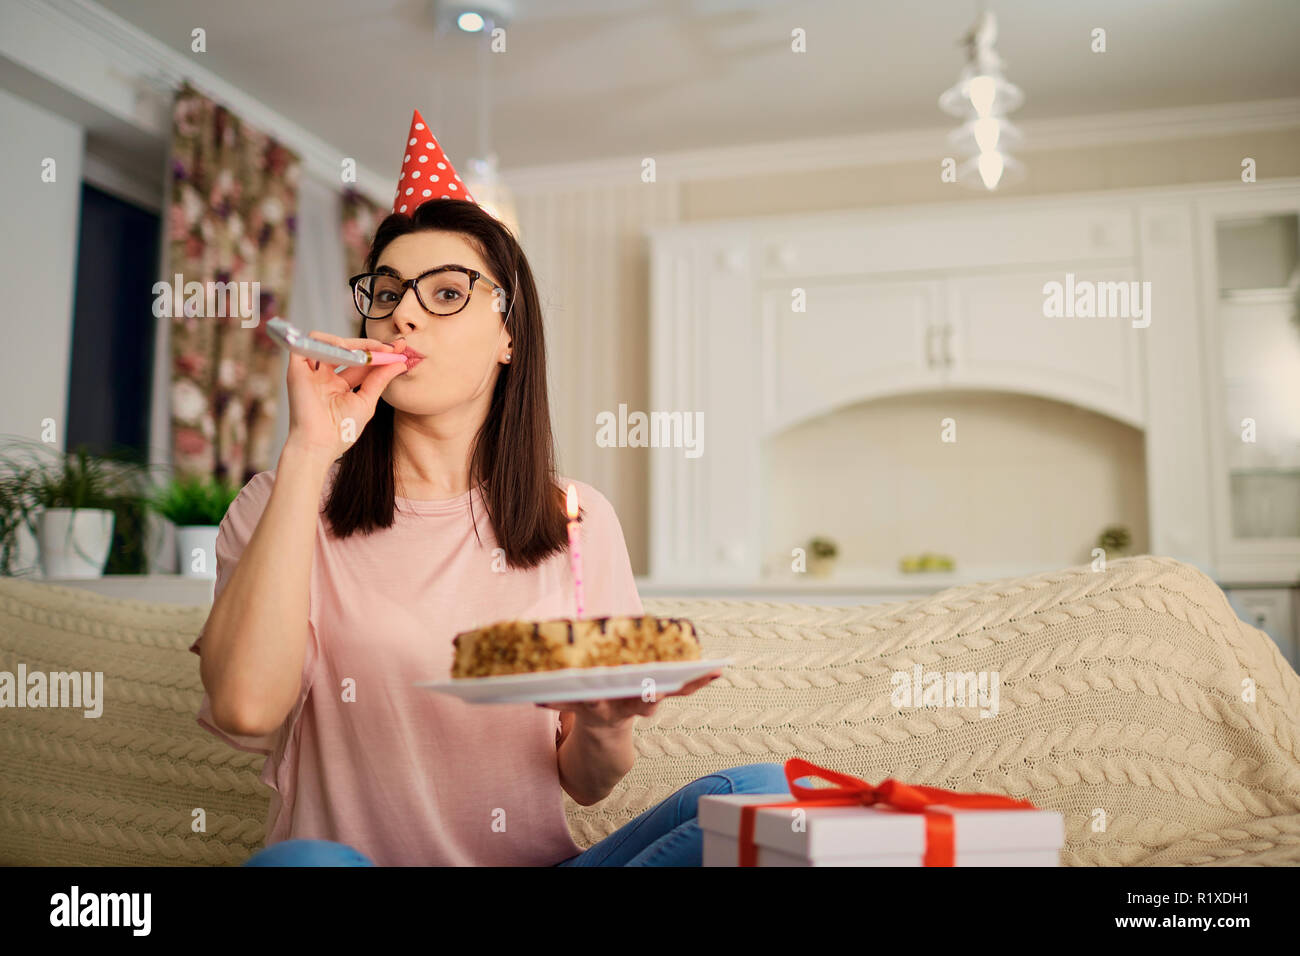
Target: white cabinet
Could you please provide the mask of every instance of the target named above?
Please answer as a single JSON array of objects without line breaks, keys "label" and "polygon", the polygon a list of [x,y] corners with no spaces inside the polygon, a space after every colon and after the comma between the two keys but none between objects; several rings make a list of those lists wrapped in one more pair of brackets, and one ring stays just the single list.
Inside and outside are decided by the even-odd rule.
[{"label": "white cabinet", "polygon": [[1204,396],[1210,448],[1215,562],[1221,581],[1292,584],[1300,579],[1300,290],[1300,189],[1233,198],[1209,198],[1199,203],[1203,260],[1203,330],[1207,360]]},{"label": "white cabinet", "polygon": [[791,286],[765,290],[761,297],[762,351],[764,368],[763,433],[770,434],[848,403],[941,385],[942,373],[934,335],[942,318],[942,284],[935,282],[860,280],[791,279]]},{"label": "white cabinet", "polygon": [[[1145,417],[1141,376],[1143,329],[1129,316],[1045,316],[1045,285],[1066,282],[1065,272],[1034,270],[958,275],[945,279],[917,280],[789,278],[787,286],[765,289],[760,295],[764,393],[763,432],[767,435],[847,404],[911,392],[946,388],[989,389],[1039,395],[1086,407],[1141,428]],[[1132,267],[1103,266],[1082,271],[1078,279],[1105,290],[1142,288]]]},{"label": "white cabinet", "polygon": [[[1141,291],[1133,266],[1080,268],[1077,275],[1060,270],[1039,270],[954,277],[948,281],[949,318],[941,332],[946,369],[945,383],[954,387],[1018,391],[1053,398],[1087,407],[1141,428],[1144,418],[1141,384],[1141,356],[1144,328],[1133,325],[1144,320],[1126,315],[1045,315],[1046,287],[1055,282],[1064,290],[1090,284],[1108,304],[1104,312],[1134,312],[1129,292]],[[1116,310],[1120,296],[1121,292],[1128,307]]]},{"label": "white cabinet", "polygon": [[760,572],[760,502],[757,478],[760,468],[759,415],[762,399],[759,350],[750,247],[743,235],[700,239],[686,238],[663,247],[651,263],[655,318],[650,329],[651,412],[695,416],[700,423],[698,453],[691,457],[683,447],[650,448],[651,568],[655,575],[707,575],[711,580],[754,581]]},{"label": "white cabinet", "polygon": [[1296,615],[1296,589],[1280,588],[1241,588],[1229,587],[1225,592],[1233,609],[1243,621],[1269,634],[1293,668],[1300,668],[1300,646],[1297,642]]},{"label": "white cabinet", "polygon": [[[953,390],[993,390],[1045,397],[1097,412],[1144,431],[1150,551],[1188,561],[1220,580],[1256,586],[1294,585],[1300,572],[1300,322],[1279,312],[1282,305],[1224,299],[1219,279],[1217,228],[1232,218],[1300,212],[1300,180],[1250,186],[1212,185],[1089,196],[1027,198],[665,226],[651,229],[651,411],[703,414],[705,452],[697,460],[672,449],[651,451],[651,578],[696,580],[701,585],[760,582],[766,517],[777,504],[765,499],[764,444],[786,428],[856,403],[903,394]],[[1089,283],[1121,313],[1049,316],[1045,285]],[[1239,446],[1243,417],[1268,430],[1268,460]]]},{"label": "white cabinet", "polygon": [[666,242],[674,228],[678,237],[735,233],[751,236],[760,251],[754,276],[760,281],[779,280],[786,287],[810,276],[873,276],[884,278],[906,272],[929,272],[931,278],[941,278],[953,270],[993,271],[1013,266],[1056,265],[1097,261],[1132,261],[1137,248],[1132,202],[1043,198],[875,208],[809,216],[776,217],[732,223],[706,223],[657,230]]}]

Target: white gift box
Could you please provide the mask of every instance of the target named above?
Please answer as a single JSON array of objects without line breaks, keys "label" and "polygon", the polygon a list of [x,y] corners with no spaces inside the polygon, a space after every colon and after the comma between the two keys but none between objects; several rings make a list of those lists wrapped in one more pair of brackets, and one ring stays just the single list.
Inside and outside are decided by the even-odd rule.
[{"label": "white gift box", "polygon": [[[879,805],[758,809],[755,814],[754,834],[757,866],[923,866],[926,834],[926,816]],[[1011,809],[999,810],[939,807],[935,810],[951,814],[954,821],[954,863],[958,866],[1059,866],[1064,837],[1064,817],[1056,811]],[[703,834],[703,866],[738,866],[741,806],[795,800],[790,794],[703,795],[699,800],[697,818]]]}]

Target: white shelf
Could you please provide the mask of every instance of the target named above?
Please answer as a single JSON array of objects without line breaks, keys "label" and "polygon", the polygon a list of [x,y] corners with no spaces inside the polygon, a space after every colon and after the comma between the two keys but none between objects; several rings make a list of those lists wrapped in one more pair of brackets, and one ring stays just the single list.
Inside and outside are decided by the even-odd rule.
[{"label": "white shelf", "polygon": [[195,578],[172,574],[148,575],[109,575],[97,578],[28,578],[35,581],[61,587],[83,588],[109,597],[146,602],[198,606],[212,604],[215,579]]},{"label": "white shelf", "polygon": [[911,573],[869,568],[842,568],[826,577],[790,574],[757,579],[685,579],[640,577],[635,580],[641,597],[710,597],[795,603],[831,603],[848,604],[906,600],[952,587],[997,579],[1018,577],[1058,568],[1018,566],[989,566],[943,572],[923,572]]}]

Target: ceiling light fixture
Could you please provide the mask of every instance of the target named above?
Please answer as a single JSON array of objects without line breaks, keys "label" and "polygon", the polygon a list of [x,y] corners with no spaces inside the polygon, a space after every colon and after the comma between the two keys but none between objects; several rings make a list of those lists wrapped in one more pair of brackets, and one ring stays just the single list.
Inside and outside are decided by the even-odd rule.
[{"label": "ceiling light fixture", "polygon": [[454,29],[464,33],[479,34],[497,27],[504,27],[513,18],[514,6],[513,0],[431,0],[430,7],[439,31]]},{"label": "ceiling light fixture", "polygon": [[457,19],[457,26],[462,30],[466,32],[480,32],[483,28],[485,24],[484,18],[478,12],[468,11],[459,15]]},{"label": "ceiling light fixture", "polygon": [[496,58],[489,48],[493,42],[492,31],[509,26],[514,12],[513,0],[433,0],[431,7],[440,33],[453,33],[457,38],[447,40],[453,43],[472,41],[477,46],[478,100],[474,113],[477,121],[478,139],[477,153],[462,164],[465,185],[480,206],[506,225],[519,238],[521,234],[513,196],[498,172],[498,157],[491,147],[491,86],[492,60]]},{"label": "ceiling light fixture", "polygon": [[958,168],[957,177],[961,182],[990,190],[1023,179],[1024,167],[1009,154],[1008,147],[1018,145],[1024,140],[1019,132],[1006,118],[1006,114],[1018,108],[1025,100],[1022,91],[1002,75],[1004,62],[992,48],[998,36],[995,14],[985,10],[961,41],[967,48],[967,62],[958,81],[939,97],[939,105],[946,113],[964,119],[964,124],[948,136],[950,145],[971,157]]}]

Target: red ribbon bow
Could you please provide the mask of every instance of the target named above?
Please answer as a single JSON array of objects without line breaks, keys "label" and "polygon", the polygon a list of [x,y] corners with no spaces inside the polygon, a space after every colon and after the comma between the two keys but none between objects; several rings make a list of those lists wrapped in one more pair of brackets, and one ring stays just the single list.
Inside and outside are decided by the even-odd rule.
[{"label": "red ribbon bow", "polygon": [[[955,866],[954,820],[951,814],[933,809],[935,805],[958,808],[983,809],[1032,810],[1038,809],[1030,802],[996,794],[963,793],[934,787],[911,785],[889,778],[876,787],[857,777],[821,767],[800,758],[789,758],[783,767],[792,793],[799,799],[793,801],[742,805],[738,843],[740,866],[756,866],[757,856],[754,835],[756,813],[759,808],[809,807],[882,804],[908,813],[922,813],[925,817],[925,848],[923,866]],[[795,779],[802,776],[817,777],[836,783],[837,787],[813,789],[797,784]]]}]

